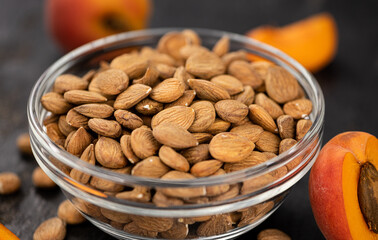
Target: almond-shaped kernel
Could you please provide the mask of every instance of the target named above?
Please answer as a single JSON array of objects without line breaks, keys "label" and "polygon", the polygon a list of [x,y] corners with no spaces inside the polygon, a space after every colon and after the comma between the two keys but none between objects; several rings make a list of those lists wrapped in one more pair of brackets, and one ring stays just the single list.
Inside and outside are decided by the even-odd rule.
[{"label": "almond-shaped kernel", "polygon": [[78,212],[74,206],[69,200],[65,200],[59,205],[57,213],[58,217],[64,221],[68,224],[79,224],[85,221],[85,218]]},{"label": "almond-shaped kernel", "polygon": [[81,78],[71,74],[64,74],[59,76],[55,79],[53,90],[54,92],[62,94],[67,91],[74,90],[85,90],[89,83]]},{"label": "almond-shaped kernel", "polygon": [[127,165],[127,161],[123,153],[120,144],[115,140],[111,138],[105,137],[100,137],[95,146],[95,155],[97,160],[102,166],[110,168],[122,168]]},{"label": "almond-shaped kernel", "polygon": [[182,127],[176,124],[172,123],[163,123],[156,126],[153,130],[153,135],[157,141],[158,141],[162,144],[169,146],[173,148],[177,148],[179,149],[192,147],[198,145],[198,142],[192,134]]},{"label": "almond-shaped kernel", "polygon": [[230,131],[238,134],[247,138],[254,143],[259,140],[260,134],[264,132],[263,128],[261,126],[253,124],[244,124],[246,125],[242,125],[232,128]]},{"label": "almond-shaped kernel", "polygon": [[146,98],[141,101],[135,106],[136,111],[144,115],[153,115],[163,110],[164,105],[163,104],[163,103],[158,102],[149,98]]},{"label": "almond-shaped kernel", "polygon": [[217,41],[212,50],[214,53],[220,57],[221,57],[226,54],[229,50],[230,46],[230,40],[228,36],[223,36],[222,38]]},{"label": "almond-shaped kernel", "polygon": [[140,52],[140,55],[145,58],[151,63],[149,64],[160,64],[158,63],[165,64],[171,66],[175,66],[176,64],[176,63],[175,59],[168,55],[169,54],[160,53],[156,50],[148,46],[145,46],[144,48],[143,46]]},{"label": "almond-shaped kernel", "polygon": [[61,94],[54,92],[50,92],[48,93],[47,93],[41,97],[41,103],[44,108],[54,114],[61,115],[59,114],[64,114],[69,111],[72,107],[72,105],[65,100]]},{"label": "almond-shaped kernel", "polygon": [[131,136],[131,145],[135,155],[142,159],[152,156],[156,154],[160,146],[159,142],[155,139],[151,129],[145,127],[141,127],[132,131]]},{"label": "almond-shaped kernel", "polygon": [[[95,165],[96,161],[94,149],[94,145],[92,144],[90,144],[84,151],[81,156],[80,159],[90,164]],[[72,169],[70,173],[70,176],[77,181],[83,184],[89,183],[88,182],[91,176],[76,169]]]},{"label": "almond-shaped kernel", "polygon": [[234,62],[232,61],[241,60],[246,61],[248,60],[246,51],[242,50],[240,50],[236,51],[227,53],[226,54],[222,56],[222,60],[224,63],[226,67],[228,67],[230,63]]},{"label": "almond-shaped kernel", "polygon": [[291,240],[291,238],[285,233],[277,229],[265,229],[258,234],[257,239],[258,240],[267,240],[272,239],[287,240]]},{"label": "almond-shaped kernel", "polygon": [[129,79],[125,72],[119,69],[108,69],[96,75],[95,77],[98,84],[99,90],[103,93],[109,95],[116,95],[124,91],[128,87],[129,83]]},{"label": "almond-shaped kernel", "polygon": [[[218,185],[215,185],[206,187],[206,196],[216,196],[222,194],[226,192],[230,189],[230,185],[228,184],[222,184]],[[226,172],[221,168],[214,173],[210,176],[218,176],[226,174]]]},{"label": "almond-shaped kernel", "polygon": [[85,104],[75,107],[74,110],[79,113],[87,117],[96,118],[106,118],[110,117],[113,113],[114,111],[113,107],[110,106],[106,104],[92,103],[94,104]]},{"label": "almond-shaped kernel", "polygon": [[165,231],[171,228],[174,222],[174,218],[159,217],[155,217],[136,215],[132,215],[132,218],[133,222],[141,228],[150,231],[156,231],[160,232]]},{"label": "almond-shaped kernel", "polygon": [[67,149],[68,144],[72,137],[75,132],[74,130],[73,132],[69,133],[69,134],[66,139],[62,139],[64,140],[64,148]]},{"label": "almond-shaped kernel", "polygon": [[233,163],[226,163],[224,166],[224,170],[228,173],[241,170],[247,168],[255,166],[260,164],[268,160],[267,156],[264,154],[260,152],[256,151],[252,151],[250,155],[241,161]]},{"label": "almond-shaped kernel", "polygon": [[181,155],[185,157],[188,162],[192,165],[193,165],[201,161],[202,161],[206,160],[210,158],[209,149],[209,145],[207,144],[200,144],[197,146],[186,149],[181,152]]},{"label": "almond-shaped kernel", "polygon": [[229,214],[218,214],[220,215],[216,215],[212,216],[210,220],[204,222],[199,225],[196,231],[197,235],[201,237],[212,236],[219,235],[225,233],[233,228],[232,226],[232,222],[231,218]]},{"label": "almond-shaped kernel", "polygon": [[[21,133],[17,138],[17,146],[20,153],[26,156],[31,156],[33,155],[31,147],[30,136],[28,132],[24,132],[26,133]],[[62,116],[64,116],[63,114]],[[60,127],[59,128],[60,130]]]},{"label": "almond-shaped kernel", "polygon": [[236,100],[221,100],[216,103],[215,106],[216,111],[219,117],[226,121],[233,123],[236,123],[242,121],[248,114],[248,107],[244,104]]},{"label": "almond-shaped kernel", "polygon": [[187,71],[191,74],[200,78],[207,79],[209,79],[215,76],[220,75],[224,73],[226,69],[224,64],[222,60],[215,53],[203,51],[201,51],[193,54],[187,59],[185,67]]},{"label": "almond-shaped kernel", "polygon": [[97,103],[106,102],[107,100],[107,98],[100,94],[95,92],[92,92],[84,90],[71,90],[64,93],[64,99],[68,102],[77,105],[91,103]]},{"label": "almond-shaped kernel", "polygon": [[43,188],[47,189],[48,188],[52,188],[56,187],[56,183],[50,179],[50,178],[40,167],[36,167],[33,171],[32,176],[32,181],[34,186],[39,188]]},{"label": "almond-shaped kernel", "polygon": [[279,149],[279,145],[281,140],[278,136],[270,132],[266,131],[264,131],[260,136],[259,140],[255,143],[257,149],[263,152],[271,152],[277,154]]},{"label": "almond-shaped kernel", "polygon": [[248,62],[239,60],[238,60],[231,62],[228,68],[228,73],[233,76],[243,83],[243,85],[248,85],[255,89],[259,87],[263,84],[263,81],[257,73],[253,70]]},{"label": "almond-shaped kernel", "polygon": [[170,168],[163,163],[158,156],[151,156],[137,163],[133,168],[131,172],[132,175],[136,176],[154,178],[159,178],[163,176],[165,174],[170,171]]},{"label": "almond-shaped kernel", "polygon": [[254,104],[253,104],[249,106],[249,118],[255,123],[259,125],[264,128],[264,129],[273,133],[277,133],[278,131],[276,124],[270,114],[262,107],[258,105]]},{"label": "almond-shaped kernel", "polygon": [[165,104],[164,109],[176,106],[183,106],[188,107],[192,102],[196,95],[196,92],[193,90],[186,90],[182,96],[178,99],[171,103]]},{"label": "almond-shaped kernel", "polygon": [[70,153],[77,156],[80,156],[83,152],[91,143],[93,139],[91,135],[82,127],[80,127],[77,131],[73,132],[73,133],[68,143],[67,142],[66,150]]},{"label": "almond-shaped kernel", "polygon": [[157,49],[159,52],[167,54],[177,60],[181,60],[181,58],[180,49],[189,43],[189,42],[185,35],[179,32],[171,32],[166,34],[162,37],[160,39],[157,46]]},{"label": "almond-shaped kernel", "polygon": [[[267,201],[269,202],[265,202],[243,209],[239,210],[240,215],[241,213],[241,218],[237,226],[239,227],[243,227],[244,226],[249,225],[255,222],[263,216],[268,212],[274,207],[274,202],[272,201]],[[286,239],[281,239],[283,240],[285,240]],[[276,238],[272,238],[275,239],[277,239]],[[279,239],[280,239],[282,238],[277,238]],[[262,239],[257,239],[260,240]]]},{"label": "almond-shaped kernel", "polygon": [[190,170],[191,174],[197,177],[206,177],[211,175],[215,173],[223,164],[223,162],[216,160],[204,160],[206,161],[201,161],[193,165]]},{"label": "almond-shaped kernel", "polygon": [[59,145],[63,145],[62,144],[65,140],[65,135],[61,132],[57,123],[55,122],[54,122],[47,125],[46,126],[46,133],[50,139],[54,142]]},{"label": "almond-shaped kernel", "polygon": [[279,154],[280,154],[288,150],[296,144],[298,142],[295,139],[287,138],[285,139],[284,139],[280,142],[279,147]]},{"label": "almond-shaped kernel", "polygon": [[265,81],[267,77],[268,72],[268,68],[271,66],[274,66],[274,64],[270,62],[266,61],[255,61],[250,64],[250,65],[254,71],[258,73],[261,78]]},{"label": "almond-shaped kernel", "polygon": [[98,93],[102,95],[108,99],[112,99],[116,97],[116,95],[107,95],[101,92],[99,84],[97,80],[97,78],[93,78],[89,84],[88,87],[88,91],[93,92],[94,92]]},{"label": "almond-shaped kernel", "polygon": [[134,106],[149,95],[150,94],[152,89],[149,86],[141,84],[134,84],[127,88],[125,91],[118,95],[114,103],[114,108],[117,109],[122,109],[126,110]]},{"label": "almond-shaped kernel", "polygon": [[184,204],[184,202],[182,199],[178,198],[170,197],[165,195],[160,191],[156,191],[152,199],[152,201],[156,206],[160,207],[179,206]]},{"label": "almond-shaped kernel", "polygon": [[21,181],[18,175],[14,173],[10,172],[4,172],[0,173],[0,195],[7,194],[11,194],[15,192],[19,189],[21,185]]},{"label": "almond-shaped kernel", "polygon": [[252,124],[252,123],[248,116],[246,117],[240,121],[236,123],[234,123],[233,122],[232,127],[235,127],[248,124]]},{"label": "almond-shaped kernel", "polygon": [[173,77],[176,70],[176,68],[172,66],[164,64],[155,64],[154,66],[158,72],[160,78],[162,79],[166,79],[171,78]]},{"label": "almond-shaped kernel", "polygon": [[215,202],[218,201],[223,201],[229,199],[231,199],[239,195],[240,189],[240,185],[238,184],[232,184],[234,185],[230,185],[229,190],[226,192],[220,195],[216,196],[212,198],[210,199]]},{"label": "almond-shaped kernel", "polygon": [[[114,181],[108,180],[98,177],[92,176],[91,180],[90,181],[90,185],[98,189],[103,191],[114,192],[119,192],[123,190],[124,186],[120,184],[115,183]],[[124,174],[130,174],[131,167],[127,167],[123,168],[117,169],[106,168],[102,168],[104,169],[112,171],[117,173]],[[93,209],[89,210],[91,211],[92,215],[98,215],[98,213],[94,212],[97,210]],[[96,206],[90,206],[93,208]],[[101,214],[100,212],[100,216],[102,216]]]},{"label": "almond-shaped kernel", "polygon": [[185,86],[183,82],[175,78],[170,78],[163,81],[157,85],[153,88],[151,93],[150,96],[153,100],[163,103],[168,103],[172,102],[176,100],[182,96],[185,90]]},{"label": "almond-shaped kernel", "polygon": [[143,124],[143,120],[137,115],[133,113],[126,110],[116,110],[114,113],[114,115],[118,123],[127,128],[132,130],[141,127]]},{"label": "almond-shaped kernel", "polygon": [[43,125],[45,126],[51,123],[57,122],[59,118],[59,115],[50,114],[49,113],[43,121]]},{"label": "almond-shaped kernel", "polygon": [[33,240],[48,240],[46,239],[62,240],[65,238],[66,234],[66,223],[58,217],[54,217],[44,221],[38,227],[35,231],[33,235]]},{"label": "almond-shaped kernel", "polygon": [[298,141],[302,139],[309,130],[310,129],[312,125],[312,121],[308,119],[302,119],[297,122],[296,131],[296,138]]},{"label": "almond-shaped kernel", "polygon": [[85,116],[77,112],[76,110],[72,109],[68,111],[66,117],[66,121],[69,126],[76,128],[85,127],[83,128],[88,128],[88,117]]},{"label": "almond-shaped kernel", "polygon": [[219,118],[216,118],[212,125],[211,124],[209,128],[207,128],[206,132],[207,132],[214,135],[218,134],[222,132],[226,132],[229,128],[231,125],[231,123],[223,120]]},{"label": "almond-shaped kernel", "polygon": [[[77,129],[73,127],[68,124],[66,120],[66,115],[62,115],[59,117],[58,126],[58,127],[61,133],[63,133],[66,137],[71,132],[76,130]],[[30,149],[30,154],[31,152],[30,143],[29,134],[26,134],[27,138],[24,138],[24,139],[28,139],[28,145]],[[25,145],[20,145],[20,143],[24,143],[18,140],[17,142],[20,149],[22,149],[21,146]],[[63,139],[63,135],[62,137],[59,133],[59,138],[57,139]],[[23,138],[20,138],[18,139],[22,139]],[[27,152],[26,150],[25,153]],[[22,152],[24,152],[23,150]]]},{"label": "almond-shaped kernel", "polygon": [[239,93],[243,91],[243,84],[236,78],[230,75],[218,75],[220,76],[213,77],[211,80],[211,82],[225,89],[230,95],[234,95]]},{"label": "almond-shaped kernel", "polygon": [[189,43],[189,44],[196,45],[201,45],[201,39],[198,34],[194,31],[190,29],[186,29],[181,32],[186,38]]},{"label": "almond-shaped kernel", "polygon": [[140,77],[144,74],[148,66],[148,61],[144,58],[138,55],[134,54],[130,54],[126,53],[126,54],[121,55],[113,59],[110,64],[110,67],[115,69],[119,69],[125,72],[130,79],[132,79]]},{"label": "almond-shaped kernel", "polygon": [[165,239],[185,239],[189,232],[188,224],[181,223],[177,222],[175,222],[172,227],[168,230],[166,231],[160,232],[160,235]]},{"label": "almond-shaped kernel", "polygon": [[131,214],[129,214],[112,210],[105,208],[100,208],[100,213],[105,217],[110,220],[115,221],[119,223],[124,223],[122,224],[128,223],[132,221],[131,216]]},{"label": "almond-shaped kernel", "polygon": [[281,104],[292,100],[296,98],[298,94],[299,85],[295,77],[282,67],[278,66],[269,66],[267,76],[265,81],[266,91],[269,97],[275,101]]},{"label": "almond-shaped kernel", "polygon": [[284,114],[284,113],[280,105],[279,105],[263,93],[258,93],[255,98],[255,104],[256,104],[264,108],[271,116],[274,120],[278,118],[280,116]]},{"label": "almond-shaped kernel", "polygon": [[241,194],[243,194],[243,195],[251,193],[261,189],[274,182],[276,179],[268,173],[267,174],[261,175],[260,176],[249,179],[243,182],[243,185],[241,189]]},{"label": "almond-shaped kernel", "polygon": [[191,132],[203,132],[207,130],[214,122],[216,117],[216,114],[215,109],[212,103],[208,101],[199,101],[194,103],[190,106],[195,112],[195,117],[194,121],[190,127],[189,130]]},{"label": "almond-shaped kernel", "polygon": [[195,78],[194,77],[194,76],[186,71],[184,66],[181,66],[176,69],[176,70],[173,77],[178,79],[183,82],[184,82],[185,85],[185,89],[188,90],[189,88],[187,81],[189,79]]},{"label": "almond-shaped kernel", "polygon": [[124,232],[133,234],[134,235],[143,237],[156,238],[159,232],[155,231],[151,231],[140,228],[135,222],[132,222],[125,225],[124,224],[123,230]]},{"label": "almond-shaped kernel", "polygon": [[197,94],[197,97],[203,100],[207,100],[211,101],[216,102],[221,100],[230,99],[230,96],[228,92],[223,88],[207,80],[195,79],[190,79],[189,78],[188,83],[191,89],[195,90]]},{"label": "almond-shaped kernel", "polygon": [[187,59],[192,55],[195,53],[201,52],[205,51],[206,52],[210,51],[208,49],[202,46],[196,45],[186,45],[180,49],[180,54],[182,58],[186,60]]},{"label": "almond-shaped kernel", "polygon": [[150,86],[152,86],[158,81],[159,75],[159,71],[153,66],[149,66],[146,71],[143,77],[139,78],[140,79],[135,79],[133,80],[133,84],[142,84]]},{"label": "almond-shaped kernel", "polygon": [[312,103],[310,100],[306,99],[299,99],[295,100],[285,103],[283,107],[285,114],[292,116],[295,119],[299,119],[308,117],[308,116],[312,111]]},{"label": "almond-shaped kernel", "polygon": [[141,202],[146,202],[144,203],[150,202],[151,198],[151,193],[150,191],[147,187],[137,186],[133,189],[134,190],[121,192],[116,194],[116,198],[132,201]]},{"label": "almond-shaped kernel", "polygon": [[140,159],[137,157],[132,149],[131,142],[131,136],[129,135],[124,135],[120,138],[120,142],[121,148],[124,154],[128,160],[130,162],[133,164],[138,163]]},{"label": "almond-shaped kernel", "polygon": [[295,122],[292,116],[288,115],[281,115],[281,116],[277,118],[277,123],[279,134],[281,138],[281,139],[290,138],[294,138],[295,136]]},{"label": "almond-shaped kernel", "polygon": [[209,133],[194,133],[196,132],[192,133],[192,134],[198,142],[198,143],[202,144],[200,143],[206,143],[210,142],[211,138],[212,140],[213,135]]},{"label": "almond-shaped kernel", "polygon": [[173,149],[171,147],[165,146],[164,145],[160,148],[159,152],[159,156],[162,162],[166,164],[168,166],[176,170],[185,172],[189,171],[190,166],[188,162],[185,157],[178,153]]},{"label": "almond-shaped kernel", "polygon": [[225,162],[237,162],[242,160],[246,158],[253,150],[255,146],[253,142],[246,138],[235,133],[224,132],[218,134],[214,136],[209,145],[209,150],[211,155],[216,159]]},{"label": "almond-shaped kernel", "polygon": [[[190,198],[202,196],[206,194],[206,188],[204,187],[194,187],[192,188],[186,187],[182,188],[160,188],[159,191],[168,196],[173,197],[186,198]],[[179,171],[170,171],[160,178],[163,180],[180,180],[197,179],[192,174]]]},{"label": "almond-shaped kernel", "polygon": [[153,128],[162,123],[168,122],[169,123],[174,123],[186,129],[188,129],[192,124],[195,118],[195,111],[193,108],[189,107],[180,106],[176,106],[174,107],[168,108],[158,113],[152,117],[151,126]]},{"label": "almond-shaped kernel", "polygon": [[253,103],[255,97],[255,93],[252,87],[248,85],[245,85],[242,92],[236,95],[232,96],[232,98],[243,103],[248,106]]},{"label": "almond-shaped kernel", "polygon": [[120,136],[122,131],[121,125],[116,121],[97,118],[93,118],[88,121],[88,125],[91,130],[100,135],[107,137],[116,138]]}]

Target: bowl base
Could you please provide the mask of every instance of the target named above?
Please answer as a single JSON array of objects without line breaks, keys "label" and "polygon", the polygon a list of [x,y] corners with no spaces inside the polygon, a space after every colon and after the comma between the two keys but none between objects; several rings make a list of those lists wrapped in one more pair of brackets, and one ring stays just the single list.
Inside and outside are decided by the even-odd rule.
[{"label": "bowl base", "polygon": [[[214,236],[194,238],[190,240],[196,240],[200,239],[207,240],[229,240],[234,239],[239,236],[251,230],[256,227],[268,218],[282,203],[282,201],[275,205],[274,208],[255,222],[251,224],[244,226],[245,227],[236,228],[223,234]],[[116,229],[110,225],[100,221],[82,212],[81,212],[84,216],[87,219],[94,225],[106,233],[118,239],[123,240],[144,240],[159,239],[157,238],[153,238],[143,237],[135,235],[130,234],[121,230]]]}]

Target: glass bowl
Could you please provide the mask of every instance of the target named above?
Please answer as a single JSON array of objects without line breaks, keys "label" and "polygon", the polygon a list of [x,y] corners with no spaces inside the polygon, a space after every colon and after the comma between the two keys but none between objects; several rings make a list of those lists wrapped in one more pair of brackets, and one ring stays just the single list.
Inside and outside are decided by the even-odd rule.
[{"label": "glass bowl", "polygon": [[[89,70],[97,67],[102,60],[110,60],[116,56],[145,46],[155,47],[161,36],[170,31],[179,31],[183,29],[153,29],[119,34],[101,39],[87,44],[69,53],[58,60],[45,71],[34,86],[30,96],[27,109],[32,149],[38,163],[50,178],[59,185],[66,196],[86,218],[96,226],[116,238],[123,239],[185,238],[190,239],[231,239],[252,229],[262,222],[277,209],[284,200],[292,186],[300,180],[311,168],[320,150],[324,118],[324,100],[321,89],[312,75],[300,64],[279,50],[241,35],[209,29],[194,29],[202,39],[202,44],[207,47],[212,47],[216,41],[226,34],[230,37],[230,51],[243,49],[249,53],[262,57],[283,67],[296,77],[307,96],[313,103],[313,111],[309,117],[313,123],[311,129],[294,147],[276,157],[256,166],[223,175],[187,180],[173,181],[138,177],[89,164],[63,150],[47,136],[43,123],[48,114],[40,102],[41,96],[50,91],[56,77],[64,73],[83,74]],[[84,183],[72,179],[69,173],[72,169],[91,176],[91,183]],[[114,189],[126,192],[123,200],[115,196]]]}]

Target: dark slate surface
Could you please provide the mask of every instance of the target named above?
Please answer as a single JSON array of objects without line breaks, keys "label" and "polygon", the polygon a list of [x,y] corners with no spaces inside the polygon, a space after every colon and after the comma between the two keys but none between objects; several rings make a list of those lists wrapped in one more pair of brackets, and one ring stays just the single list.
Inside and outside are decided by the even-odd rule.
[{"label": "dark slate surface", "polygon": [[[275,1],[271,0],[259,1],[241,0],[235,1],[205,0],[178,1],[177,0],[154,1],[154,13],[151,22],[151,27],[199,27],[219,29],[239,33],[244,33],[251,28],[263,24],[285,24],[317,12],[328,11],[334,14],[338,23],[340,34],[339,50],[335,60],[330,66],[315,75],[324,91],[326,102],[326,119],[324,140],[327,141],[338,133],[350,130],[366,131],[378,137],[378,96],[378,28],[377,1],[373,0],[355,1],[297,0]],[[54,61],[59,58],[62,54],[46,33],[43,26],[43,1],[32,0],[26,1],[0,0],[0,159],[0,171],[14,171],[22,177],[22,189],[12,196],[0,196],[0,222],[9,228],[22,239],[32,239],[33,232],[40,222],[56,214],[57,205],[65,198],[58,189],[51,191],[36,190],[31,184],[31,171],[36,165],[33,159],[21,157],[18,152],[15,143],[17,136],[27,130],[26,103],[31,88],[41,73]],[[278,228],[284,230],[294,239],[324,239],[315,223],[311,210],[308,197],[308,174],[296,185],[283,205],[266,221],[254,230],[238,239],[255,239],[258,232],[266,228]],[[88,223],[78,226],[68,226],[67,240],[113,239]]]}]

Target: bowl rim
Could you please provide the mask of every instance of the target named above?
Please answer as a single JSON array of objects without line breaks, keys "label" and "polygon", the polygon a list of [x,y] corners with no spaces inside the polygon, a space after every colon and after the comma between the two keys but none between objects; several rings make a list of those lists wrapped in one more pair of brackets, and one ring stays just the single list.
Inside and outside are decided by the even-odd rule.
[{"label": "bowl rim", "polygon": [[48,76],[55,71],[76,58],[95,49],[100,49],[110,44],[116,44],[129,39],[153,36],[161,36],[165,33],[175,31],[181,31],[188,28],[154,28],[156,29],[141,30],[122,33],[110,36],[90,42],[68,53],[56,61],[49,67],[48,67],[35,84],[30,94],[27,107],[27,113],[29,124],[30,134],[38,139],[38,145],[44,148],[48,153],[59,161],[83,172],[112,181],[123,184],[142,185],[153,187],[193,187],[218,185],[222,183],[232,183],[241,182],[246,179],[257,176],[276,169],[303,153],[322,129],[324,121],[325,107],[323,93],[318,83],[313,76],[298,62],[281,51],[269,45],[239,34],[218,30],[202,28],[190,28],[201,36],[221,37],[226,35],[233,41],[259,48],[282,59],[296,69],[310,85],[315,97],[313,104],[317,111],[312,113],[315,116],[311,127],[307,134],[291,149],[259,165],[223,175],[206,177],[187,180],[164,180],[153,178],[148,178],[118,173],[112,171],[99,166],[92,165],[69,153],[62,149],[49,138],[44,130],[42,122],[37,116],[36,108],[40,102],[37,96],[41,86],[49,81],[54,81]]}]

